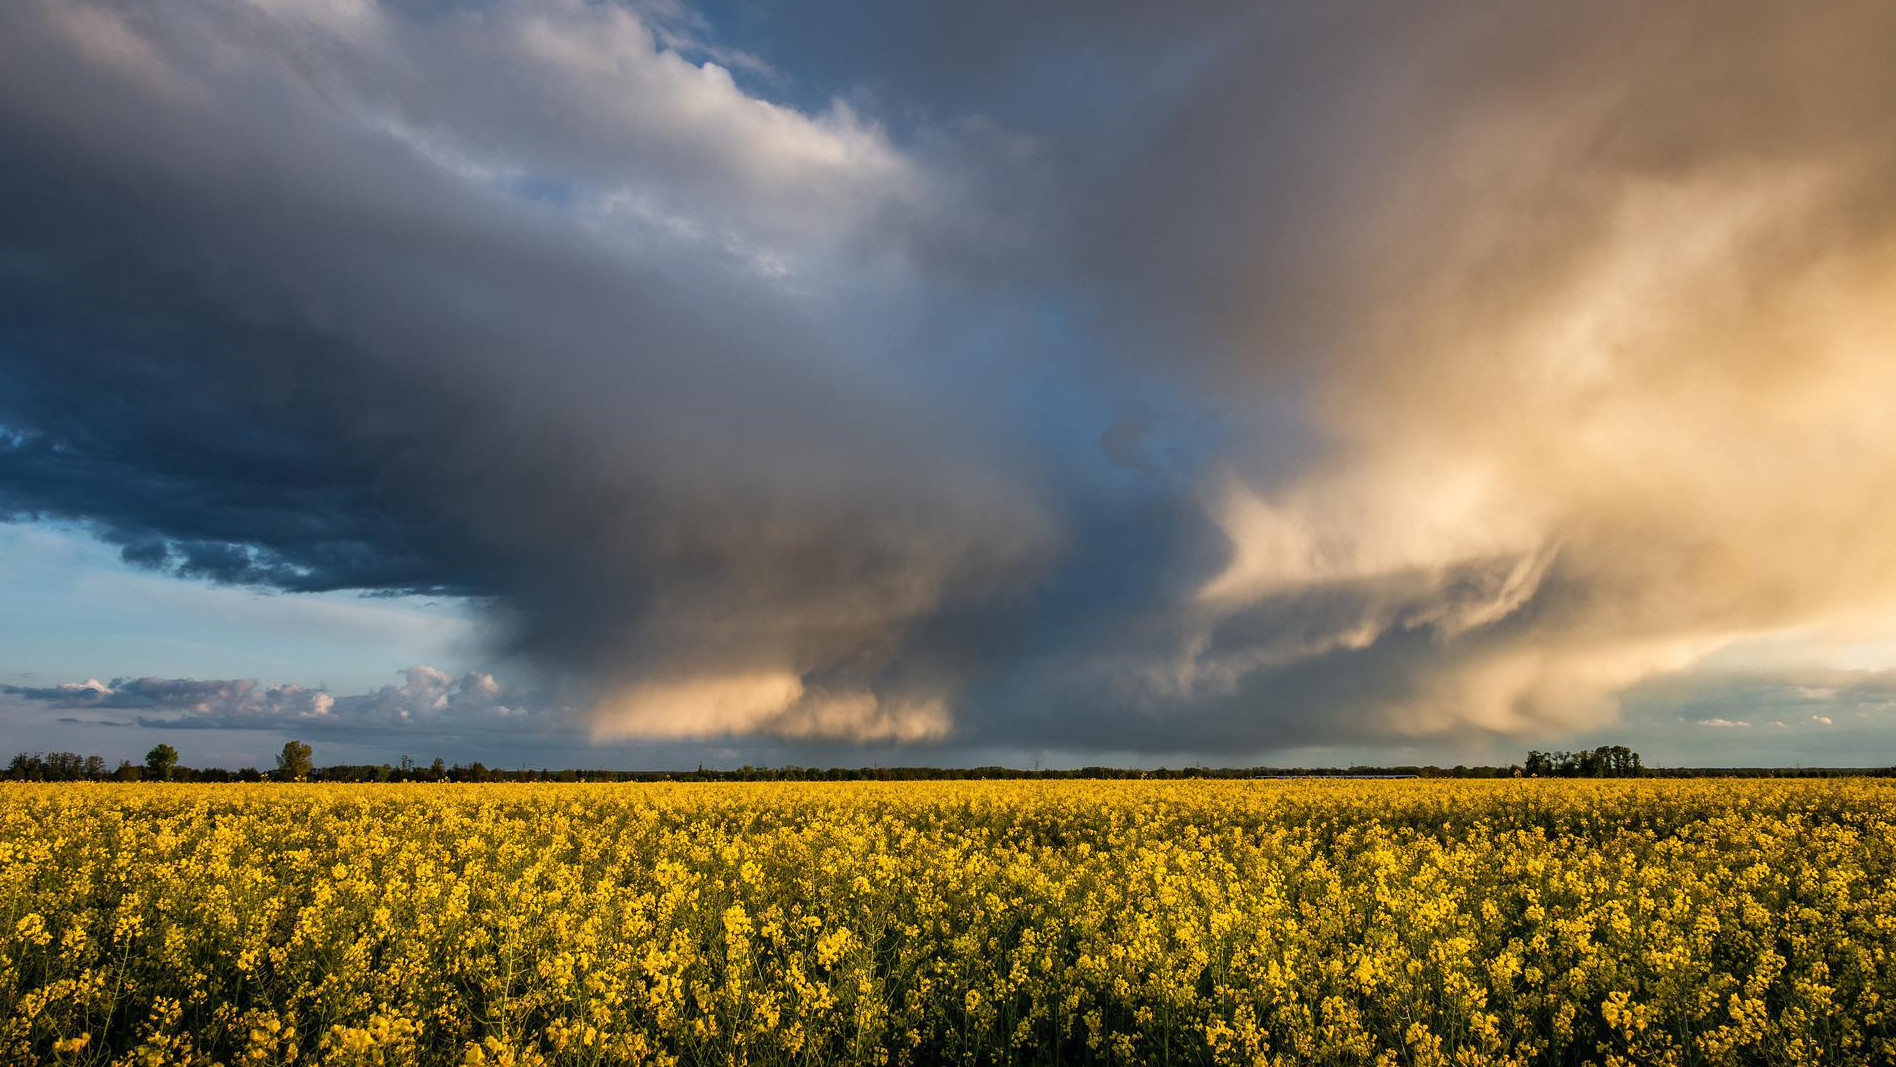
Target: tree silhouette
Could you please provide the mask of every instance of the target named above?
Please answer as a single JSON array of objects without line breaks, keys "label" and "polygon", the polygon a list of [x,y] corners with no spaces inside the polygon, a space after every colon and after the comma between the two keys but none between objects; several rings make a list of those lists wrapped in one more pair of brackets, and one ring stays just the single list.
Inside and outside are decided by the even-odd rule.
[{"label": "tree silhouette", "polygon": [[166,781],[172,777],[178,762],[178,751],[169,744],[160,743],[151,749],[145,756],[145,777],[151,780]]},{"label": "tree silhouette", "polygon": [[313,768],[312,759],[313,749],[306,743],[292,740],[285,743],[277,759],[276,775],[280,780],[301,781],[308,778]]}]

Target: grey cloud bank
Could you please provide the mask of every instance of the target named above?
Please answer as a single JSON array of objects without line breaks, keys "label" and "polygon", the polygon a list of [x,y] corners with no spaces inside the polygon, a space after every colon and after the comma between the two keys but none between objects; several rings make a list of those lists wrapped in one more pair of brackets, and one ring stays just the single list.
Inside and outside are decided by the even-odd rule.
[{"label": "grey cloud bank", "polygon": [[[627,741],[1131,752],[1265,752],[1298,745],[1483,743],[1601,729],[1653,680],[1685,678],[1744,703],[1703,661],[1755,641],[1800,642],[1798,670],[1821,670],[1896,631],[1896,461],[1886,414],[1896,397],[1896,111],[1884,5],[1627,5],[1498,12],[1484,5],[1212,5],[1162,17],[1142,6],[1006,5],[980,33],[964,7],[857,13],[832,35],[767,4],[751,19],[565,0],[424,8],[359,0],[145,5],[21,0],[0,19],[0,516],[82,524],[134,563],[198,582],[469,597],[487,619],[494,670],[526,687],[426,673],[359,697],[276,683],[141,680],[12,694],[40,704],[134,712],[159,727],[397,729],[414,720]],[[1725,708],[1690,721],[1752,721]]]}]

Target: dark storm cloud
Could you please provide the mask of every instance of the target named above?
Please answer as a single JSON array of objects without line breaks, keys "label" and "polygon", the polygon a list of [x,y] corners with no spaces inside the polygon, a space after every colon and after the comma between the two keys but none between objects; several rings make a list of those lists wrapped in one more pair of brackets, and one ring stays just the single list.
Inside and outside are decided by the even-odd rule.
[{"label": "dark storm cloud", "polygon": [[[1896,600],[1896,562],[1881,539],[1896,482],[1879,402],[1891,394],[1885,251],[1896,228],[1886,8],[1612,4],[1498,11],[1487,5],[841,5],[829,19],[774,4],[699,12],[548,0],[453,6],[217,0],[187,7],[25,0],[0,18],[0,513],[87,526],[132,562],[200,581],[474,597],[509,655],[579,703],[599,736],[1191,751],[1576,728],[1609,719],[1617,691],[1746,636],[1867,617]],[[316,697],[249,682],[234,711],[178,721],[269,725]]]},{"label": "dark storm cloud", "polygon": [[[516,5],[416,25],[368,6],[156,13],[102,6],[28,5],[10,10],[4,120],[18,165],[7,169],[6,426],[5,503],[14,514],[88,521],[137,561],[198,577],[307,589],[427,590],[492,598],[510,649],[609,686],[638,677],[831,671],[862,693],[900,649],[902,628],[944,602],[984,596],[1044,555],[1054,528],[1031,494],[939,423],[871,328],[846,326],[829,306],[871,297],[880,284],[844,249],[862,214],[895,209],[917,194],[899,152],[843,111],[813,118],[746,98],[718,73],[655,50],[638,23],[610,8]],[[512,166],[542,168],[586,193],[586,207],[558,211],[486,177]],[[469,98],[496,66],[520,80],[505,102]],[[571,143],[549,144],[544,113],[560,112]]]}]

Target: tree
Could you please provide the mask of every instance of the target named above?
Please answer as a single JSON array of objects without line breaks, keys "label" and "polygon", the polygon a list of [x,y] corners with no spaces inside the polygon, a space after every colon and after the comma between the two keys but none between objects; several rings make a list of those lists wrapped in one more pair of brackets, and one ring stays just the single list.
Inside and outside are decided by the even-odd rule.
[{"label": "tree", "polygon": [[301,781],[308,778],[313,769],[311,745],[293,740],[285,743],[278,757],[275,774],[280,780]]},{"label": "tree", "polygon": [[171,778],[176,767],[178,758],[178,751],[168,744],[160,743],[151,749],[145,756],[145,777],[158,781],[165,781]]}]

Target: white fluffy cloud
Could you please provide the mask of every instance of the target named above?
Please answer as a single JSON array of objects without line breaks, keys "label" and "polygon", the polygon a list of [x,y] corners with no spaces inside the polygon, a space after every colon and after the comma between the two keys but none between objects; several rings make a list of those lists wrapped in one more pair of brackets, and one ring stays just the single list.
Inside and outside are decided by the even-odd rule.
[{"label": "white fluffy cloud", "polygon": [[189,8],[156,9],[86,0],[27,6],[96,69],[186,106],[210,108],[241,83],[297,94],[345,124],[394,139],[458,178],[587,212],[602,226],[625,220],[650,233],[714,244],[767,263],[834,245],[882,212],[921,195],[922,172],[842,100],[810,115],[746,92],[723,64],[682,55],[647,18],[623,6],[572,0],[517,0],[440,10],[420,19],[372,0],[288,4],[270,0],[218,0]]}]

